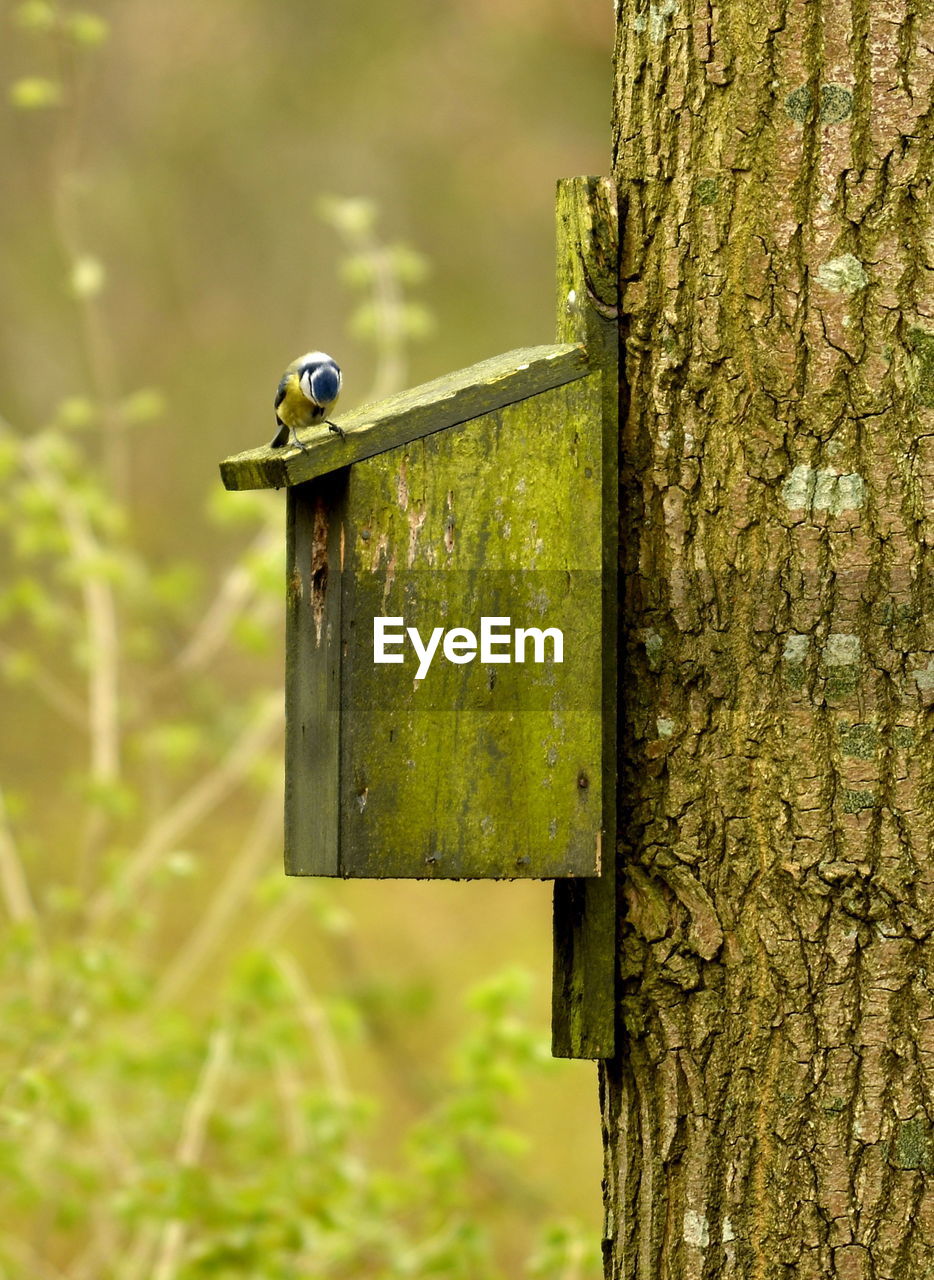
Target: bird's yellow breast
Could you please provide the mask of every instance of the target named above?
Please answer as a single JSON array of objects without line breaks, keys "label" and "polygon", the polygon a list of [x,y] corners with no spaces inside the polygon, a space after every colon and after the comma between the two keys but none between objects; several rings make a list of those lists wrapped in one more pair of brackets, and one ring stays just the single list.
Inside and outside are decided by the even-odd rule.
[{"label": "bird's yellow breast", "polygon": [[323,421],[325,416],[325,410],[309,401],[300,390],[298,371],[291,371],[287,377],[285,395],[277,407],[277,413],[282,422],[294,429],[313,426]]}]

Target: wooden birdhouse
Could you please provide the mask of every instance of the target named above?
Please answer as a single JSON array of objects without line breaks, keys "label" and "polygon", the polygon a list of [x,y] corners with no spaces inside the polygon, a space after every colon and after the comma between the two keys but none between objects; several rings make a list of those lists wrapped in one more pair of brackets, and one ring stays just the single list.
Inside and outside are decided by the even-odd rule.
[{"label": "wooden birdhouse", "polygon": [[[255,449],[224,460],[220,471],[228,489],[285,488],[287,496],[287,562],[285,854],[288,873],[353,877],[545,878],[569,882],[558,912],[566,942],[562,984],[569,1009],[564,1052],[600,1057],[611,1049],[612,1029],[572,1013],[590,946],[585,923],[588,889],[607,869],[603,840],[614,831],[617,511],[616,206],[612,185],[605,179],[575,179],[558,184],[558,330],[556,343],[510,352],[338,417],[343,437],[322,427],[304,435],[305,448]],[[614,918],[609,900],[600,918]]]}]

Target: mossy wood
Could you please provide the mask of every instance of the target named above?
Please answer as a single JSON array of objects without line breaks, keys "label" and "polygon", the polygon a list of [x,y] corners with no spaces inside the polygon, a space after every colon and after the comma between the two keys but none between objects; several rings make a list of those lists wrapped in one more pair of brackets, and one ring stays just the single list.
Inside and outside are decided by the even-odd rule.
[{"label": "mossy wood", "polygon": [[[598,1058],[613,1052],[615,925],[612,877],[601,879],[615,844],[616,410],[615,265],[605,255],[616,239],[614,189],[605,179],[575,179],[559,186],[559,342],[509,353],[340,418],[344,440],[324,430],[306,435],[307,449],[253,450],[221,464],[228,488],[287,486],[288,582],[286,688],[286,870],[293,874],[436,878],[552,878],[570,885],[555,892],[555,1053]],[[401,664],[374,663],[374,617],[400,618],[426,638],[435,627],[479,629],[483,616],[510,620],[508,627],[556,629],[563,635],[563,662],[549,640],[523,664],[436,659],[420,681],[410,645]]]},{"label": "mossy wood", "polygon": [[604,854],[600,878],[556,880],[554,888],[554,968],[552,1014],[552,1053],[559,1057],[600,1059],[612,1057],[615,1050],[617,927],[615,856],[617,821],[617,658],[619,545],[618,318],[620,225],[615,184],[608,178],[580,178],[559,181],[557,195],[557,339],[583,343],[596,370],[602,427],[602,581],[601,628],[602,786]]},{"label": "mossy wood", "polygon": [[[578,424],[593,407],[594,382],[585,378],[288,491],[290,555],[286,865],[291,873],[378,877],[552,877],[598,875],[601,860],[600,443]],[[452,665],[439,656],[420,682],[411,648],[402,665],[374,663],[373,618],[398,617],[427,637],[435,626],[479,628],[483,616],[509,617],[515,625],[559,628],[564,635],[564,662]]]},{"label": "mossy wood", "polygon": [[272,448],[267,445],[226,458],[221,465],[221,476],[228,490],[288,487],[399,447],[428,435],[583,377],[588,371],[587,356],[582,344],[572,342],[523,348],[497,356],[334,418],[344,437],[323,425],[301,433],[303,447]]}]

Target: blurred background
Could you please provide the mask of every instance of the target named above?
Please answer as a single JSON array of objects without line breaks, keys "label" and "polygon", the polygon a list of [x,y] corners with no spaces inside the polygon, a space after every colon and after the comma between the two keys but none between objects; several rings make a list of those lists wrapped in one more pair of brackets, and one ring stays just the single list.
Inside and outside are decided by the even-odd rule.
[{"label": "blurred background", "polygon": [[613,12],[605,0],[406,0],[318,5],[292,0],[115,0],[91,8],[31,0],[3,5],[0,242],[0,669],[0,893],[5,911],[0,1019],[0,1275],[52,1277],[337,1276],[597,1276],[601,1200],[595,1065],[549,1061],[550,884],[298,883],[281,875],[282,495],[223,493],[217,461],[272,436],[274,389],[285,362],[310,347],[332,352],[344,370],[342,409],[519,345],[553,340],[554,180],[608,169]]}]

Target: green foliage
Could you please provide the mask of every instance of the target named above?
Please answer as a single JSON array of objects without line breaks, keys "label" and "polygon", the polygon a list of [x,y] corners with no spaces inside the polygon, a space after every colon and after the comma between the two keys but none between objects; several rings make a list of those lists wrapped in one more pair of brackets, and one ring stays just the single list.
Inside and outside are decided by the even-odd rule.
[{"label": "green foliage", "polygon": [[376,235],[377,210],[373,202],[359,198],[349,199],[330,196],[319,201],[319,214],[338,233],[346,249],[340,271],[342,279],[361,298],[349,319],[350,334],[363,342],[372,342],[376,349],[378,364],[374,385],[367,399],[380,398],[405,382],[405,349],[407,343],[429,337],[434,330],[434,319],[429,309],[419,302],[406,297],[404,291],[423,282],[428,274],[428,263],[423,256],[406,244],[381,244]]},{"label": "green foliage", "polygon": [[61,105],[63,98],[61,84],[49,78],[40,76],[27,76],[14,81],[10,87],[9,93],[10,101],[13,106],[25,111],[40,110]]},{"label": "green foliage", "polygon": [[52,30],[56,24],[56,8],[47,0],[26,0],[15,8],[13,16],[16,23],[25,30],[40,32],[46,32]]},{"label": "green foliage", "polygon": [[[542,1046],[523,1021],[515,990],[502,1004],[479,1003],[467,1043],[438,1085],[442,1102],[417,1123],[408,1146],[386,1162],[373,1157],[373,1103],[350,1090],[329,1012],[308,989],[294,961],[277,951],[245,952],[214,1004],[212,1021],[158,1006],[153,974],[130,947],[71,937],[45,953],[29,931],[11,936],[3,954],[3,1051],[11,1063],[0,1113],[0,1163],[9,1210],[0,1256],[14,1274],[30,1236],[29,1223],[44,1220],[44,1261],[69,1258],[101,1276],[122,1275],[135,1259],[144,1275],[301,1277],[498,1276],[490,1234],[480,1223],[485,1179],[508,1195],[510,1134],[502,1119],[503,1084],[475,1065],[497,1057],[513,1088]],[[59,911],[48,910],[42,919],[45,930],[68,928]],[[28,998],[19,980],[25,970],[33,979]]]},{"label": "green foliage", "polygon": [[[541,1032],[527,1022],[528,978],[513,971],[475,988],[464,1015],[467,1030],[446,1063],[425,1070],[409,1120],[390,1143],[380,1128],[384,1105],[355,1079],[353,1048],[393,1055],[382,1034],[388,1017],[404,1027],[417,1021],[431,997],[351,965],[355,978],[329,988],[312,983],[312,953],[340,972],[355,947],[353,922],[326,890],[265,873],[279,833],[281,693],[263,655],[281,646],[281,505],[267,495],[209,493],[208,514],[242,550],[214,580],[198,559],[154,565],[139,552],[139,506],[126,482],[126,461],[140,427],[168,411],[158,389],[121,387],[114,335],[105,326],[107,265],[83,248],[82,226],[69,222],[57,248],[75,308],[74,344],[89,370],[88,386],[60,387],[44,423],[29,432],[0,417],[0,560],[11,567],[0,587],[0,675],[24,725],[23,768],[0,786],[0,903],[10,921],[0,940],[0,1275],[98,1280],[429,1278],[496,1280],[511,1268],[510,1230],[534,1197],[513,1110],[532,1072],[553,1070]],[[381,380],[401,378],[407,341],[430,327],[426,313],[405,295],[425,277],[425,262],[409,247],[382,245],[369,201],[331,200],[325,214],[345,243],[344,274],[379,353]],[[42,40],[71,43],[66,69],[108,38],[104,19],[39,0],[25,0],[12,14],[38,56]],[[594,1252],[571,1226],[545,1226],[530,1265],[538,1277],[581,1280],[598,1274]],[[35,74],[13,83],[9,98],[20,109],[62,106],[46,120],[53,130],[69,117],[73,86]],[[72,174],[62,171],[50,199],[59,208]],[[290,920],[301,912],[302,938],[290,936]]]},{"label": "green foliage", "polygon": [[99,259],[89,254],[85,254],[75,259],[72,268],[70,280],[71,289],[75,296],[80,299],[92,298],[102,292],[106,282],[106,275],[103,265]]},{"label": "green foliage", "polygon": [[63,26],[66,33],[76,44],[87,48],[96,47],[104,43],[109,35],[109,24],[97,14],[86,12],[76,12],[63,16]]}]

